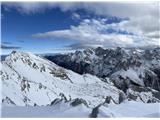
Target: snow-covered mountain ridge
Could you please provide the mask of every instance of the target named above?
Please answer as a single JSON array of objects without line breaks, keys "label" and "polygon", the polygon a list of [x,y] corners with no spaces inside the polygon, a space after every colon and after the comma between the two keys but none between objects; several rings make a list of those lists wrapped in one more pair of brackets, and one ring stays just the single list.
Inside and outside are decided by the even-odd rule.
[{"label": "snow-covered mountain ridge", "polygon": [[101,103],[105,101],[106,96],[111,96],[116,103],[119,103],[119,99],[120,95],[125,98],[123,91],[119,90],[113,85],[109,83],[103,81],[97,77],[89,74],[80,75],[70,70],[67,70],[45,59],[43,59],[30,53],[26,53],[13,51],[8,57],[6,57],[5,61],[2,61],[2,69],[0,72],[2,80],[2,101],[3,105],[14,104],[20,106],[33,106],[38,105],[38,106],[51,104],[56,98],[69,100],[77,98],[81,98],[85,100],[89,107],[94,107]]}]

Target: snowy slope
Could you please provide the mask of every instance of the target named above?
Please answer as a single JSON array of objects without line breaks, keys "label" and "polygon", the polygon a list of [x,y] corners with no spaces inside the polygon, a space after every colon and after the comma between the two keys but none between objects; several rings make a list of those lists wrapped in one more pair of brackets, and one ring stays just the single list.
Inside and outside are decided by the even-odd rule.
[{"label": "snowy slope", "polygon": [[73,102],[69,102],[61,101],[51,106],[30,106],[26,107],[20,106],[10,107],[8,106],[2,107],[2,117],[87,117],[91,112],[91,108],[86,107],[84,104],[80,104],[76,106],[75,107],[70,104]]},{"label": "snowy slope", "polygon": [[[115,80],[115,77],[120,76],[124,79],[128,79],[127,78],[131,80],[135,83],[139,85],[144,86],[144,84],[143,80],[140,79],[139,76],[141,73],[139,70],[140,70],[140,67],[139,69],[138,68],[136,72],[134,69],[130,68],[127,70],[120,70],[112,74],[111,77],[113,77]],[[119,78],[116,82],[120,81]]]},{"label": "snowy slope", "polygon": [[5,61],[2,61],[2,70],[0,72],[2,79],[2,101],[3,105],[13,105],[24,106],[47,105],[57,98],[64,98],[68,100],[76,98],[83,98],[87,103],[90,107],[94,107],[101,103],[105,100],[106,96],[111,96],[119,104],[119,94],[124,93],[112,85],[102,81],[98,77],[94,76],[88,74],[80,75],[71,71],[58,66],[55,64],[45,59],[43,59],[30,53],[26,53],[13,51],[8,57],[6,57]]},{"label": "snowy slope", "polygon": [[118,105],[114,105],[102,106],[99,108],[99,112],[98,117],[160,117],[160,103],[155,103],[149,104],[143,103],[132,101],[127,101],[123,103]]},{"label": "snowy slope", "polygon": [[[55,117],[64,118],[62,117],[73,118],[77,117],[79,118],[86,117],[84,118],[91,117],[92,109],[87,107],[83,104],[78,105],[74,107],[70,105],[70,101],[66,103],[62,102],[52,106],[30,107],[24,107],[20,106],[12,107],[2,107],[2,117]],[[131,101],[127,101],[118,105],[106,105],[100,106],[98,110],[97,117],[160,117],[160,104],[156,103],[147,104],[138,102]]]}]

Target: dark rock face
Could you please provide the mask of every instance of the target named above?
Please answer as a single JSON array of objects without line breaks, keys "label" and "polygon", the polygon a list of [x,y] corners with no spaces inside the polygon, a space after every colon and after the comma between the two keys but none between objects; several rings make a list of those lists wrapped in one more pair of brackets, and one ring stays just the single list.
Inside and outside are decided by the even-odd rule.
[{"label": "dark rock face", "polygon": [[63,99],[62,99],[56,98],[58,99],[53,100],[50,105],[51,105],[51,106],[61,102]]},{"label": "dark rock face", "polygon": [[[160,82],[160,78],[158,77],[158,73],[157,75],[154,71],[148,70],[150,71],[146,71],[145,74],[144,84],[149,87],[153,88],[157,90],[160,90],[160,85],[159,87]],[[157,69],[157,71],[158,71],[158,70]]]},{"label": "dark rock face", "polygon": [[8,97],[4,98],[6,99],[2,99],[2,103],[6,103],[5,102],[10,105],[17,105]]},{"label": "dark rock face", "polygon": [[82,99],[78,98],[77,98],[71,102],[72,107],[73,106],[76,106],[82,104],[86,105],[87,106],[88,106],[86,101]]},{"label": "dark rock face", "polygon": [[[129,89],[128,88],[126,95],[127,93],[127,98],[135,101],[139,99],[140,100],[145,103],[151,103],[149,102],[153,103],[160,102],[160,92],[150,88],[137,86],[133,85],[131,85]],[[149,97],[144,97],[144,96],[148,96]]]},{"label": "dark rock face", "polygon": [[87,68],[89,65],[89,64],[82,61],[81,60],[78,64],[76,61],[71,61],[70,56],[66,55],[62,56],[63,55],[59,55],[55,56],[46,56],[47,59],[57,64],[58,64],[58,65],[71,70],[76,72],[80,74],[87,73]]},{"label": "dark rock face", "polygon": [[130,79],[128,78],[126,78],[126,79],[120,76],[116,77],[111,78],[111,79],[116,87],[124,91],[125,93],[129,87],[129,86],[131,83]]},{"label": "dark rock face", "polygon": [[119,104],[123,102],[126,98],[124,94],[120,93],[119,94]]},{"label": "dark rock face", "polygon": [[93,109],[90,115],[91,118],[97,118],[98,117],[99,109],[99,107],[102,105],[100,105],[94,108]]}]

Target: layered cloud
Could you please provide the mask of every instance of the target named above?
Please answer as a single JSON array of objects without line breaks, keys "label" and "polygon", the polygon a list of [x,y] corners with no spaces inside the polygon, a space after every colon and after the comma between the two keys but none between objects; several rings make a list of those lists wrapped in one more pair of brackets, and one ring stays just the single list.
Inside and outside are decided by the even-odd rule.
[{"label": "layered cloud", "polygon": [[1,44],[1,49],[20,49],[21,47],[9,45]]},{"label": "layered cloud", "polygon": [[6,42],[8,41],[4,42],[4,40],[0,45],[1,49],[21,49],[21,47],[13,45],[11,42]]},{"label": "layered cloud", "polygon": [[[126,20],[119,23],[106,24],[104,19],[88,19],[82,20],[78,26],[71,26],[70,29],[60,30],[47,31],[43,33],[38,33],[31,36],[38,38],[59,38],[76,40],[78,44],[71,45],[71,47],[75,47],[98,46],[128,46],[159,45],[160,37],[159,39],[160,27],[159,29],[160,23],[159,15],[160,13],[160,6],[158,2],[142,3],[127,3],[97,2],[69,2],[55,2],[45,3],[33,2],[31,3],[19,3],[5,4],[6,9],[14,8],[23,13],[27,13],[27,14],[40,12],[44,12],[49,9],[59,8],[63,11],[73,11],[73,19],[78,19],[82,18],[75,11],[79,9],[83,9],[96,15],[102,15],[107,18],[109,16],[114,16],[122,18],[127,18],[130,20]],[[107,33],[107,29],[113,29],[115,33]],[[125,31],[126,34],[121,34],[120,31]]]},{"label": "layered cloud", "polygon": [[[77,48],[83,47],[81,48],[90,47],[88,46],[93,47],[101,46],[108,47],[114,47],[119,46],[124,47],[135,46],[147,46],[148,44],[152,45],[156,45],[158,42],[158,40],[152,40],[142,34],[135,34],[130,32],[127,28],[127,26],[123,25],[129,22],[128,20],[120,22],[121,23],[106,24],[107,19],[98,19],[100,20],[92,19],[85,19],[77,26],[71,26],[70,29],[60,30],[51,31],[43,33],[39,33],[32,35],[32,37],[37,38],[44,38],[42,39],[51,38],[59,38],[75,40],[79,43],[69,46],[74,48],[78,47]],[[113,32],[109,32],[110,30],[115,31]]]}]

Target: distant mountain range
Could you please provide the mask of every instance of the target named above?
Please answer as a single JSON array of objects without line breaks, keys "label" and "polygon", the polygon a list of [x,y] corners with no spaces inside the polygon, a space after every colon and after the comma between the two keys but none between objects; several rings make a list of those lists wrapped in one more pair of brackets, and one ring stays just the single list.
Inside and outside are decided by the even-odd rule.
[{"label": "distant mountain range", "polygon": [[160,91],[160,49],[159,47],[152,49],[126,49],[118,47],[114,49],[104,49],[100,47],[99,48],[93,49],[87,49],[83,51],[77,51],[74,53],[67,54],[65,55],[45,56],[47,59],[57,64],[58,65],[71,70],[80,74],[88,73],[94,75],[95,75],[101,78],[109,77],[114,84],[120,89],[124,91],[128,89],[131,84],[134,84],[138,86],[143,86],[150,87],[159,91]]}]

